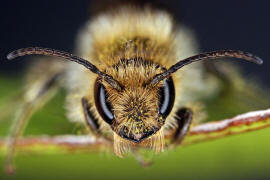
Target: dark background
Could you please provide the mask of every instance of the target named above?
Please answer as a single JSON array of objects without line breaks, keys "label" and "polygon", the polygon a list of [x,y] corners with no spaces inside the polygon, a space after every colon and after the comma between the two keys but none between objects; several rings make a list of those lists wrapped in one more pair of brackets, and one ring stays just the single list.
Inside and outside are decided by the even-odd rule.
[{"label": "dark background", "polygon": [[[268,1],[256,1],[252,0],[238,1],[233,0],[219,1],[172,0],[170,1],[164,1],[174,13],[178,19],[192,28],[196,34],[202,51],[208,51],[220,49],[237,49],[251,52],[261,57],[264,61],[264,66],[258,66],[250,63],[240,62],[240,63],[248,77],[256,75],[266,86],[270,84],[269,71],[270,66],[269,39],[270,27],[269,20],[270,14]],[[21,71],[28,62],[19,60],[10,62],[6,61],[6,54],[14,49],[31,46],[37,46],[54,48],[71,52],[74,48],[75,37],[79,29],[89,17],[89,9],[90,5],[88,0],[72,1],[56,0],[58,1],[20,1],[2,1],[0,10],[1,24],[0,43],[1,41],[0,74],[16,71]]]}]

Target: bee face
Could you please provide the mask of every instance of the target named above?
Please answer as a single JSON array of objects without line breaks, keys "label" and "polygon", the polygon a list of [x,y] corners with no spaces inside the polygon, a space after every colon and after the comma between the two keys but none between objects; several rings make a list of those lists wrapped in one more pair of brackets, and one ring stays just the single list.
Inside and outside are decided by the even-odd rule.
[{"label": "bee face", "polygon": [[[140,62],[131,60],[129,63],[119,64],[112,69],[106,70],[115,78],[120,82],[123,88],[122,91],[115,90],[98,79],[95,84],[95,102],[96,108],[103,120],[109,124],[114,132],[123,138],[138,143],[155,134],[164,124],[166,118],[172,110],[174,102],[174,86],[172,78],[165,80],[155,87],[144,85],[148,78],[152,78],[153,76],[161,71],[160,67],[152,63],[148,64],[147,62],[141,60]],[[135,75],[130,76],[129,72],[135,73]],[[121,71],[125,69],[124,68],[132,71]]]}]

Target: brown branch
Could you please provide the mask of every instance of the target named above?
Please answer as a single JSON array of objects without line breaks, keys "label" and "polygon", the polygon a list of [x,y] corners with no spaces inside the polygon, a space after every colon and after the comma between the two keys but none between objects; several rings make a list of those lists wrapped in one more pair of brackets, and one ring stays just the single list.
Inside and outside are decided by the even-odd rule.
[{"label": "brown branch", "polygon": [[[270,126],[270,109],[266,110],[251,112],[239,115],[233,118],[220,121],[210,122],[195,126],[191,129],[189,133],[181,145],[188,145],[204,141],[221,138],[222,137],[245,132],[249,131],[253,131],[265,128]],[[92,136],[82,135],[79,136],[75,135],[65,135],[61,136],[53,136],[55,137],[45,136],[29,137],[21,138],[17,143],[17,148],[20,152],[35,153],[53,153],[72,152],[76,151],[81,152],[88,152],[99,151],[102,149],[112,149],[112,144],[106,140],[102,138],[96,138]],[[5,150],[6,146],[7,138],[3,139],[0,139],[0,152]],[[171,135],[167,134],[165,138],[170,138]]]},{"label": "brown branch", "polygon": [[187,137],[184,141],[183,143],[184,145],[193,144],[198,142],[221,138],[222,137],[246,132],[253,131],[265,128],[270,126],[270,109],[265,110],[257,111],[242,114],[234,117],[230,119],[226,119],[221,121],[214,121],[195,126],[190,131]]},{"label": "brown branch", "polygon": [[[21,138],[21,139],[17,141],[16,148],[18,150],[20,150],[20,152],[35,153],[46,153],[46,149],[48,150],[47,153],[56,152],[71,152],[80,151],[85,152],[89,151],[93,152],[94,151],[98,151],[101,149],[106,147],[111,148],[112,146],[113,145],[106,140],[102,138],[96,138],[92,136],[82,135],[73,135],[51,136],[47,136],[43,135],[45,136],[27,137]],[[6,148],[6,143],[7,145],[8,138],[7,138],[0,140],[0,150]]]},{"label": "brown branch", "polygon": [[[190,135],[198,134],[203,133],[211,133],[215,132],[222,131],[229,128],[233,126],[246,125],[250,125],[254,123],[267,120],[269,117],[270,119],[270,109],[269,109],[267,110],[266,110],[251,112],[240,115],[237,116],[231,119],[227,119],[222,121],[216,121],[203,124],[196,126],[190,131]],[[268,125],[269,127],[269,124],[265,124]]]}]

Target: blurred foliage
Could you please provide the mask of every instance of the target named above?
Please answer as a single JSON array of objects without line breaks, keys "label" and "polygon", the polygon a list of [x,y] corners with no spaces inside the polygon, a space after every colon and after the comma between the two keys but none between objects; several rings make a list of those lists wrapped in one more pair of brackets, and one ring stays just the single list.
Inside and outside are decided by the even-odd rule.
[{"label": "blurred foliage", "polygon": [[[0,179],[52,179],[50,178],[59,179],[132,179],[188,179],[270,179],[269,169],[270,159],[270,127],[266,129],[225,138],[215,141],[207,142],[185,147],[179,147],[174,150],[168,150],[158,155],[148,155],[153,157],[154,164],[146,168],[140,167],[132,155],[122,159],[117,157],[111,153],[105,151],[97,153],[56,153],[38,155],[28,154],[19,154],[16,159],[17,171],[15,175],[11,176],[6,176],[3,171],[4,159],[3,153],[0,153]],[[209,120],[217,120],[231,117],[238,114],[259,109],[265,109],[270,106],[269,98],[265,96],[260,96],[254,93],[248,93],[251,87],[247,85],[239,89],[220,93],[218,98],[204,100],[207,104],[206,109],[209,113]],[[65,93],[63,89],[52,100],[41,109],[34,114],[26,130],[25,135],[30,135],[46,134],[50,135],[67,134],[78,134],[82,128],[78,125],[68,122],[65,117],[64,102]],[[0,76],[0,135],[5,137],[8,133],[13,113],[16,109],[16,103],[20,98],[20,89],[23,85],[22,81],[16,78],[4,76]],[[256,91],[262,91],[257,88]]]}]

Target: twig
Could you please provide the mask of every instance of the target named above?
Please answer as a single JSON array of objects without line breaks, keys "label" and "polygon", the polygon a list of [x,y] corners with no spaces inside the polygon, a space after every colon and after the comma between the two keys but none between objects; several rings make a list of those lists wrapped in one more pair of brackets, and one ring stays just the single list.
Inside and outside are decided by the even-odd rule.
[{"label": "twig", "polygon": [[[221,138],[225,136],[233,135],[265,128],[270,126],[270,109],[266,110],[251,112],[240,115],[233,118],[220,121],[210,122],[195,126],[191,129],[189,133],[181,145],[188,145],[193,144],[204,141]],[[92,136],[82,135],[65,135],[61,136],[55,136],[53,137],[47,136],[25,137],[20,139],[17,143],[17,150],[24,153],[57,153],[84,152],[88,152],[99,151],[103,149],[112,149],[112,144],[102,138],[96,138]],[[5,138],[0,140],[0,152],[4,152],[6,147],[7,138]],[[168,134],[167,133],[166,138],[168,138],[172,135]]]}]

